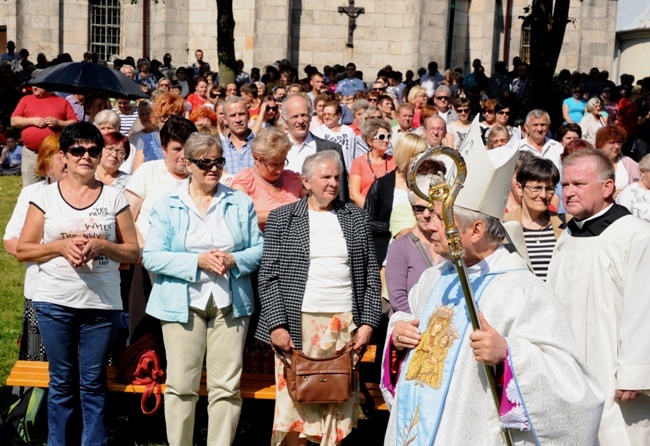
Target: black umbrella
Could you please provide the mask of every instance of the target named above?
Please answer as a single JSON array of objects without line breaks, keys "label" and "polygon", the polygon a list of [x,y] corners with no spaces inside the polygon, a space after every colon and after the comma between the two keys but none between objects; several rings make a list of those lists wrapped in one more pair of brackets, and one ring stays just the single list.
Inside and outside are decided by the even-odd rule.
[{"label": "black umbrella", "polygon": [[46,90],[80,94],[87,94],[93,91],[101,91],[115,98],[126,98],[131,99],[148,98],[139,85],[119,71],[98,64],[83,62],[67,62],[50,67],[37,74],[29,83],[40,87]]}]

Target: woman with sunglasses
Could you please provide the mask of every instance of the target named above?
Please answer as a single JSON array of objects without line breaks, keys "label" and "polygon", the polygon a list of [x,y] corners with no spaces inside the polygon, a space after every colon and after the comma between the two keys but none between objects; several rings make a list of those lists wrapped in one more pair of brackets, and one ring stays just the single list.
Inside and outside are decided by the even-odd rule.
[{"label": "woman with sunglasses", "polygon": [[495,99],[486,99],[482,104],[482,112],[483,120],[479,124],[484,145],[487,145],[487,135],[492,127],[496,124],[496,107],[498,103]]},{"label": "woman with sunglasses", "polygon": [[277,127],[280,115],[280,107],[275,102],[272,96],[266,96],[264,99],[260,107],[258,118],[251,129],[254,135],[257,135],[261,129]]},{"label": "woman with sunglasses", "polygon": [[462,143],[469,132],[471,124],[470,118],[471,110],[471,105],[469,99],[460,97],[453,103],[453,107],[458,117],[458,119],[447,126],[447,135],[451,135],[453,139],[453,148],[459,150]]},{"label": "woman with sunglasses", "polygon": [[392,131],[390,126],[382,119],[372,119],[366,120],[362,128],[362,135],[369,149],[368,152],[354,159],[350,171],[349,182],[350,200],[359,207],[363,207],[369,190],[374,181],[390,172],[396,168],[396,166],[392,156],[386,153],[390,146],[390,142],[392,138]]},{"label": "woman with sunglasses", "polygon": [[219,183],[225,162],[219,139],[207,134],[194,133],[186,141],[183,151],[183,161],[190,178],[156,202],[151,214],[151,223],[143,255],[143,263],[147,270],[155,274],[155,280],[147,306],[147,313],[161,321],[167,361],[166,389],[164,395],[167,438],[170,445],[193,445],[195,409],[205,357],[208,396],[208,422],[207,443],[211,445],[230,445],[234,439],[242,405],[239,389],[243,360],[243,350],[253,306],[253,291],[250,274],[258,268],[262,255],[262,239],[252,201],[248,196]]},{"label": "woman with sunglasses", "polygon": [[212,109],[216,111],[218,101],[225,99],[226,93],[225,89],[222,85],[214,84],[210,86],[208,94],[208,101],[204,106]]},{"label": "woman with sunglasses", "polygon": [[234,178],[231,185],[232,188],[243,192],[252,198],[260,227],[263,231],[269,212],[283,205],[295,202],[302,197],[302,184],[299,173],[285,170],[287,154],[291,148],[291,143],[284,132],[274,127],[270,127],[259,131],[252,143],[251,149],[254,160],[254,166],[240,171]]},{"label": "woman with sunglasses", "polygon": [[[119,264],[137,261],[139,251],[135,231],[128,203],[119,190],[105,186],[94,177],[104,144],[101,132],[93,125],[85,121],[66,126],[60,137],[60,157],[67,166],[67,175],[54,184],[42,187],[32,199],[17,248],[17,260],[38,263],[33,304],[49,363],[48,426],[48,444],[82,444],[106,444],[108,433],[106,422],[106,365],[121,311]],[[82,418],[82,430],[73,428],[76,417]]]},{"label": "woman with sunglasses", "polygon": [[508,133],[512,136],[512,130],[510,125],[509,125],[511,113],[511,109],[508,105],[501,102],[498,102],[495,107],[495,115],[496,125],[499,125],[507,129]]}]

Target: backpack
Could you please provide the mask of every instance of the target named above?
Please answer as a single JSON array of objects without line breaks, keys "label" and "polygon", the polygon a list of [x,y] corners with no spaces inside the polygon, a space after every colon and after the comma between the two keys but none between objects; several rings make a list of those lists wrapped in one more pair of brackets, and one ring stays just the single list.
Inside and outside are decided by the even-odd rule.
[{"label": "backpack", "polygon": [[0,438],[0,442],[3,446],[26,445],[45,445],[47,434],[47,390],[40,388],[29,388],[19,399],[8,408],[2,419],[2,434]]},{"label": "backpack", "polygon": [[[144,415],[152,415],[156,413],[160,407],[162,390],[161,386],[165,381],[165,371],[161,368],[160,359],[161,349],[155,337],[151,334],[147,333],[138,340],[125,349],[121,355],[117,364],[118,369],[116,380],[125,384],[142,385],[146,386],[141,402],[141,408]],[[147,411],[147,400],[153,395],[155,395],[155,405],[153,409]]]}]

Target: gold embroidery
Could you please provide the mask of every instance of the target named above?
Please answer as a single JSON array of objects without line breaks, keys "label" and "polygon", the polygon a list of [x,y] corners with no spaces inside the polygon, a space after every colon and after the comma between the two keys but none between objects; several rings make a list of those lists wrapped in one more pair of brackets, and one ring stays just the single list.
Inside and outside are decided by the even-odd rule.
[{"label": "gold embroidery", "polygon": [[414,433],[412,437],[411,434],[420,420],[419,411],[419,407],[415,407],[415,412],[406,429],[407,429],[405,433],[402,438],[402,446],[407,446],[414,442],[417,438],[417,433]]},{"label": "gold embroidery", "polygon": [[415,348],[405,376],[405,380],[415,380],[417,384],[422,385],[426,384],[435,389],[440,389],[444,370],[444,365],[447,354],[454,341],[460,338],[458,331],[453,325],[454,308],[439,305],[433,313],[417,347]]}]

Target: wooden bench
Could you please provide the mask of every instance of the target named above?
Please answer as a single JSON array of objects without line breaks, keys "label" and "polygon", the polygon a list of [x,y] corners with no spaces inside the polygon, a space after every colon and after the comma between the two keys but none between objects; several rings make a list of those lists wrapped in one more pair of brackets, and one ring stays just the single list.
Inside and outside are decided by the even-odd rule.
[{"label": "wooden bench", "polygon": [[[17,361],[5,383],[9,386],[48,388],[49,383],[48,362]],[[263,399],[270,400],[275,399],[275,380],[273,375],[243,373],[240,388],[242,398],[251,399]],[[119,383],[115,379],[117,371],[114,366],[107,366],[107,383],[109,391],[125,393],[143,393],[145,386]],[[377,383],[365,383],[370,395],[374,401],[376,410],[388,410]],[[372,344],[367,350],[361,361],[363,363],[374,363],[377,348]],[[207,396],[205,371],[202,376],[199,394],[203,396]],[[365,402],[364,394],[360,394],[361,402]]]}]

